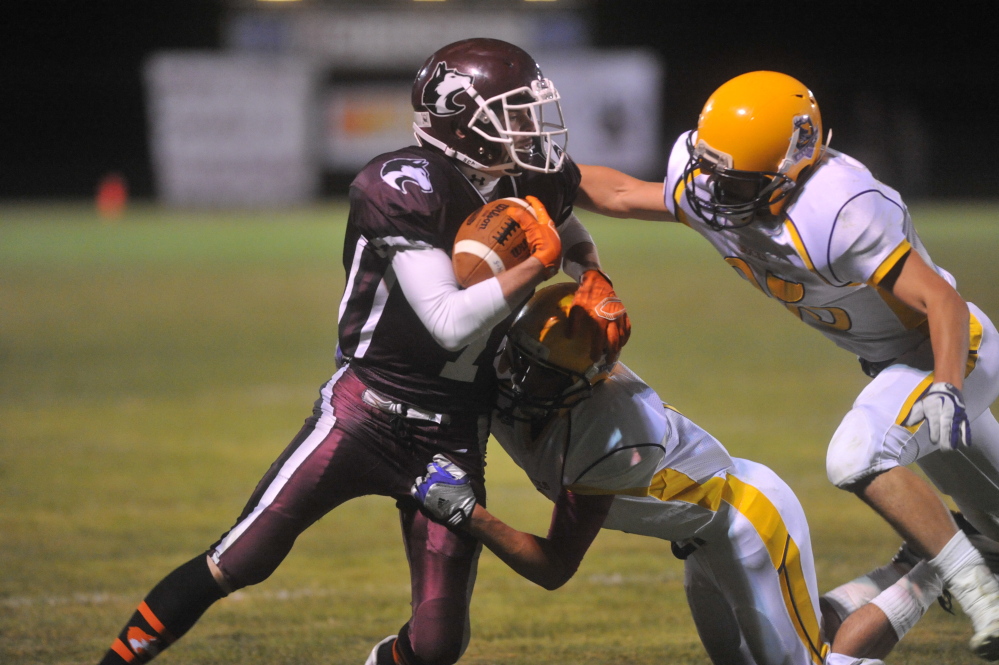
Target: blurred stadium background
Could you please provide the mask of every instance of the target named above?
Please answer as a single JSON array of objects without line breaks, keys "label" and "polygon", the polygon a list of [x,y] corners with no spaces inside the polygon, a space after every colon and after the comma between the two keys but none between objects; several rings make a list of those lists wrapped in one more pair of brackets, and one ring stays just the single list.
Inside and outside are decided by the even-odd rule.
[{"label": "blurred stadium background", "polygon": [[[353,171],[375,153],[409,141],[408,83],[425,57],[442,44],[469,35],[497,36],[520,44],[535,55],[566,97],[572,155],[657,180],[672,138],[693,124],[706,95],[730,76],[760,67],[787,71],[814,88],[837,147],[864,160],[912,202],[914,219],[936,260],[954,272],[965,296],[999,316],[995,264],[999,129],[990,114],[999,104],[986,1],[922,9],[891,3],[452,0],[62,2],[15,0],[0,9],[0,579],[0,664],[95,663],[143,594],[164,574],[212,541],[231,523],[256,480],[308,414],[316,389],[331,373],[346,189]],[[859,502],[827,485],[823,461],[827,438],[865,380],[852,360],[742,285],[706,244],[681,228],[584,216],[636,324],[624,359],[672,402],[718,436],[734,453],[772,465],[797,491],[811,520],[820,586],[827,589],[887,559],[898,539]],[[407,616],[408,583],[391,501],[352,501],[305,534],[273,578],[214,607],[190,635],[158,663],[357,663]],[[685,607],[681,567],[663,542],[604,532],[573,581],[558,593],[541,592],[488,555],[483,556],[473,608],[474,636],[463,663],[707,663]],[[889,663],[977,663],[966,651],[967,620],[933,607]],[[544,532],[550,508],[495,446],[489,455],[490,506],[518,527]]]},{"label": "blurred stadium background", "polygon": [[[500,36],[528,48],[566,91],[575,157],[601,156],[653,178],[660,174],[665,145],[694,122],[702,101],[725,79],[751,69],[778,69],[800,78],[816,92],[836,146],[861,159],[907,196],[921,198],[995,196],[999,165],[993,157],[999,130],[987,113],[999,106],[999,85],[992,71],[996,62],[988,20],[995,6],[986,0],[915,8],[875,2],[789,2],[621,0],[306,0],[274,2],[251,0],[107,0],[86,3],[18,0],[5,4],[0,39],[3,121],[0,125],[0,199],[88,197],[106,174],[121,173],[135,197],[187,201],[194,193],[172,173],[179,163],[198,164],[197,144],[216,161],[204,189],[224,190],[255,179],[268,184],[257,196],[285,200],[342,195],[351,171],[373,147],[408,136],[405,104],[396,97],[428,54],[444,42],[470,35]],[[196,166],[186,176],[198,180]]]}]

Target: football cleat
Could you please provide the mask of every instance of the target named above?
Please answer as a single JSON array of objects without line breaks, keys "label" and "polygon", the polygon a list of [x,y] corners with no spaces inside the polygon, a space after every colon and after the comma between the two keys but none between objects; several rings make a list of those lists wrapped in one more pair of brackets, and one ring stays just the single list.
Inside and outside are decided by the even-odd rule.
[{"label": "football cleat", "polygon": [[395,661],[392,654],[394,643],[398,635],[390,635],[382,640],[374,646],[367,659],[364,665],[393,665]]},{"label": "football cleat", "polygon": [[971,650],[978,656],[991,662],[999,660],[999,583],[983,562],[964,566],[946,582],[949,589],[957,599],[966,615],[970,618],[975,632],[969,643]]}]

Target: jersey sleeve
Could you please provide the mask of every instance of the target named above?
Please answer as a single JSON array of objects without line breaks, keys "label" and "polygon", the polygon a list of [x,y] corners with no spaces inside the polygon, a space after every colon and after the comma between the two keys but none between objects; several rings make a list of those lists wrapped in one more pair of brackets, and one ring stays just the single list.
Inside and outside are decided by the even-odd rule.
[{"label": "jersey sleeve", "polygon": [[889,198],[879,191],[871,190],[854,197],[839,210],[830,233],[826,263],[830,281],[835,284],[864,283],[882,278],[911,247],[906,237],[907,213],[900,203]]},{"label": "jersey sleeve", "polygon": [[511,313],[497,278],[490,278],[464,289],[460,288],[455,277],[450,257],[440,249],[404,250],[396,252],[391,264],[408,303],[438,344],[450,351],[459,351],[476,338],[486,335]]},{"label": "jersey sleeve", "polygon": [[352,184],[350,192],[350,220],[365,237],[388,250],[397,249],[421,249],[436,248],[450,250],[441,231],[444,205],[447,199],[448,181],[437,172],[437,165],[423,159],[391,153],[375,159],[365,167]]},{"label": "jersey sleeve", "polygon": [[[571,491],[580,494],[618,494],[644,496],[664,458],[667,423],[663,417],[661,401],[650,402],[640,398],[636,399],[627,391],[615,390],[611,400],[595,394],[586,408],[576,410],[571,425],[572,442],[563,473],[563,484]],[[652,388],[644,387],[653,396]]]},{"label": "jersey sleeve", "polygon": [[552,214],[557,211],[548,211],[552,218],[558,227],[571,216],[573,210],[573,204],[581,182],[581,173],[577,164],[571,158],[566,157],[563,168],[560,174],[563,180],[562,185],[564,196],[557,214]]},{"label": "jersey sleeve", "polygon": [[664,202],[667,209],[677,220],[682,219],[678,214],[678,199],[683,190],[682,175],[689,160],[689,156],[686,146],[687,137],[692,132],[683,132],[674,144],[669,155],[666,175],[664,183]]}]

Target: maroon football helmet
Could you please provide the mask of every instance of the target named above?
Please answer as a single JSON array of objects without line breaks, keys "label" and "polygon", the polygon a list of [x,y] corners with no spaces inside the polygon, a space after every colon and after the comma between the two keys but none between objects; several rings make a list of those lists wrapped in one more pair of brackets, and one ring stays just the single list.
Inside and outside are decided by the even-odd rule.
[{"label": "maroon football helmet", "polygon": [[559,102],[560,97],[551,81],[543,77],[539,66],[529,54],[515,45],[495,39],[475,38],[453,43],[440,49],[429,58],[418,73],[413,86],[414,129],[418,143],[431,145],[448,155],[478,170],[495,173],[516,173],[522,169],[548,173],[561,170],[568,136]]}]

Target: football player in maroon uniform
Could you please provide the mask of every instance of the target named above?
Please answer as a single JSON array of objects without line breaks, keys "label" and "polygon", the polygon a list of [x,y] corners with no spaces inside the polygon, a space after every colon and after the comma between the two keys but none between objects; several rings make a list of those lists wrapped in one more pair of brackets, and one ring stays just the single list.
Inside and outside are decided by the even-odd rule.
[{"label": "football player in maroon uniform", "polygon": [[[311,417],[263,477],[232,528],[205,551],[170,573],[148,594],[112,645],[101,663],[146,663],[190,629],[208,607],[230,592],[265,580],[288,554],[297,536],[328,512],[353,497],[375,494],[397,498],[412,584],[412,615],[397,633],[374,647],[369,664],[448,665],[458,660],[469,640],[469,603],[480,547],[474,539],[427,520],[409,496],[410,485],[434,454],[445,453],[470,476],[477,500],[484,505],[483,458],[496,382],[491,361],[517,307],[560,267],[580,282],[573,325],[598,326],[602,333],[591,353],[615,358],[630,333],[627,313],[600,267],[592,240],[572,213],[581,173],[565,152],[566,136],[557,91],[531,56],[516,46],[493,39],[470,39],[446,46],[431,56],[417,75],[412,91],[417,145],[379,156],[362,169],[350,187],[350,209],[343,254],[346,284],[339,310],[338,372],[322,387]],[[459,289],[449,258],[459,224],[485,202],[508,195],[528,199],[539,219],[525,224],[532,256],[516,267],[466,289]]]}]

